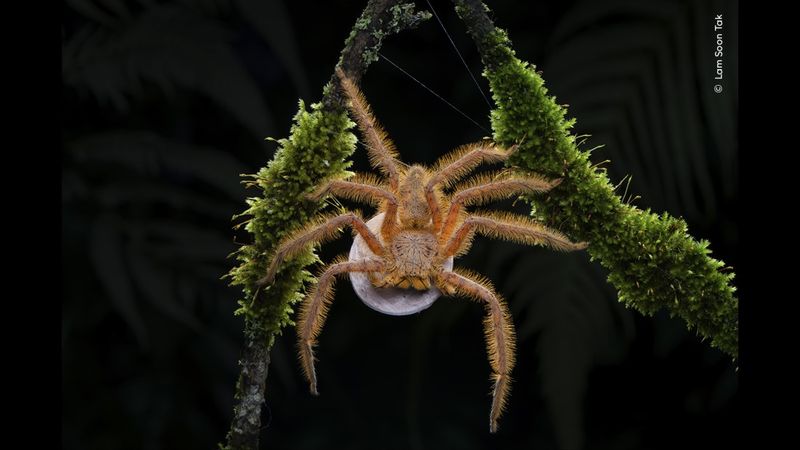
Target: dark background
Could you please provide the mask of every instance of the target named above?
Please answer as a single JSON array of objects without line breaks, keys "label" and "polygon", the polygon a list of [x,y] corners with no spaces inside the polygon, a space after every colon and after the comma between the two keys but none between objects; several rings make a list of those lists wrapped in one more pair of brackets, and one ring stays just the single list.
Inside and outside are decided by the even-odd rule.
[{"label": "dark background", "polygon": [[[64,303],[62,321],[62,440],[64,449],[210,449],[223,439],[229,425],[242,338],[242,319],[233,315],[240,292],[219,279],[234,263],[225,257],[236,248],[230,217],[245,209],[244,198],[259,194],[240,185],[239,173],[254,173],[270,159],[277,145],[263,137],[286,137],[299,100],[318,101],[347,35],[366,1],[295,2],[271,0],[67,0],[63,6],[62,255]],[[510,404],[496,436],[488,434],[489,386],[480,305],[446,297],[419,315],[398,318],[377,314],[359,302],[347,283],[341,283],[318,349],[321,397],[309,395],[294,354],[294,331],[288,328],[273,349],[263,418],[262,448],[432,449],[437,448],[637,449],[722,448],[737,443],[738,387],[735,364],[664,312],[648,318],[621,306],[600,265],[589,262],[586,253],[564,254],[481,239],[459,264],[487,275],[509,301],[518,333],[518,360]],[[497,25],[508,30],[518,55],[541,69],[552,94],[578,119],[575,132],[591,135],[583,148],[606,145],[592,154],[595,162],[605,161],[613,184],[632,174],[627,192],[638,206],[686,218],[693,236],[711,240],[714,255],[738,267],[738,158],[737,3],[704,1],[546,1],[488,1]],[[382,60],[372,65],[361,86],[407,162],[429,163],[450,149],[487,134]],[[488,128],[488,107],[434,19],[387,41],[381,52]],[[473,45],[448,1],[432,2],[475,75],[482,69]],[[724,92],[715,95],[713,17],[724,13]],[[347,238],[323,248],[323,260],[348,250]],[[362,147],[358,147],[355,170],[368,170]]]}]

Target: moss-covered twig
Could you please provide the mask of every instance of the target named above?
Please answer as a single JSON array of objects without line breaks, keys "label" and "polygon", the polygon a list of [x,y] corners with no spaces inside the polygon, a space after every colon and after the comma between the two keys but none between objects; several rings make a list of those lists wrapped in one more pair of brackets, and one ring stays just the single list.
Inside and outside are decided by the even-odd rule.
[{"label": "moss-covered twig", "polygon": [[[305,199],[321,179],[344,176],[350,164],[347,160],[355,148],[356,138],[350,130],[355,124],[348,118],[337,83],[332,82],[325,86],[322,100],[307,110],[302,100],[288,139],[279,140],[280,147],[268,165],[253,176],[249,184],[262,189],[262,196],[248,199],[249,208],[241,216],[247,217],[244,228],[254,236],[253,244],[242,246],[235,255],[240,264],[229,273],[233,285],[243,287],[244,295],[237,313],[245,317],[245,349],[240,362],[241,372],[237,385],[233,420],[223,450],[258,449],[258,444],[270,348],[283,327],[291,324],[292,305],[302,298],[301,287],[311,276],[304,268],[318,260],[316,255],[310,250],[284,264],[274,283],[261,289],[256,283],[266,272],[268,259],[280,239],[287,233],[303,224],[318,211],[322,204]],[[376,57],[383,38],[414,26],[430,16],[426,13],[414,13],[413,4],[405,4],[398,0],[370,0],[346,41],[338,65],[353,79],[359,79]]]},{"label": "moss-covered twig", "polygon": [[481,0],[454,0],[457,12],[466,25],[479,50],[497,107],[491,115],[494,140],[503,146],[521,143],[517,152],[508,164],[565,180],[548,197],[529,198],[535,215],[577,239],[590,241],[589,254],[610,271],[609,280],[619,291],[619,300],[649,316],[663,308],[686,321],[687,326],[735,359],[738,353],[738,303],[732,284],[734,273],[720,261],[710,257],[709,242],[694,240],[687,232],[686,223],[665,213],[660,215],[639,209],[622,201],[616,194],[605,172],[594,168],[589,160],[589,152],[579,150],[574,137],[569,131],[575,121],[565,119],[566,110],[548,95],[543,80],[533,66],[516,58],[507,34],[492,23]]}]

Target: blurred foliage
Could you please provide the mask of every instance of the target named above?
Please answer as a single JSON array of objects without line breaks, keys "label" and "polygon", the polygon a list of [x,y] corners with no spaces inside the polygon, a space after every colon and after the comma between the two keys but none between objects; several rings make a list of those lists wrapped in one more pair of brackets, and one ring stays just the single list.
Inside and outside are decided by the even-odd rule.
[{"label": "blurred foliage", "polygon": [[[64,8],[62,197],[63,235],[63,446],[67,449],[211,449],[228,430],[243,322],[232,315],[241,292],[218,279],[236,263],[225,257],[248,239],[244,233],[231,239],[231,216],[243,210],[248,192],[239,185],[239,173],[254,173],[270,159],[275,146],[262,138],[286,135],[299,98],[312,102],[330,76],[342,43],[364,4],[360,1],[305,3],[270,0],[68,0]],[[722,353],[696,341],[680,321],[661,314],[646,319],[623,308],[605,279],[608,273],[582,255],[564,255],[497,242],[479,241],[459,264],[488,275],[509,300],[519,334],[519,358],[510,404],[498,436],[485,433],[487,363],[482,338],[480,306],[455,299],[441,299],[420,315],[399,318],[377,314],[360,303],[347,283],[341,283],[318,348],[321,397],[309,396],[295,359],[293,329],[277,340],[272,355],[262,438],[265,448],[503,448],[626,449],[732,445],[737,399],[734,369]],[[609,158],[608,174],[640,207],[684,217],[694,235],[713,241],[716,256],[737,267],[737,82],[735,70],[726,71],[725,95],[713,94],[710,21],[722,11],[734,30],[736,2],[664,0],[645,2],[489,2],[498,25],[508,30],[520,57],[537,63],[560,102],[568,103],[579,134],[591,134],[594,164]],[[363,89],[407,162],[430,163],[452,147],[481,138],[482,132],[387,64],[377,63],[363,80]],[[488,127],[488,109],[435,22],[430,21],[417,30],[386,42],[383,53]],[[478,55],[448,2],[436,1],[435,7],[474,73],[480,70]],[[343,239],[322,249],[321,260],[328,260],[350,245]],[[352,170],[368,170],[363,150],[358,148]],[[725,67],[736,67],[736,52],[729,53]],[[727,48],[736,49],[736,33],[729,33]],[[523,212],[521,205],[500,205]]]}]

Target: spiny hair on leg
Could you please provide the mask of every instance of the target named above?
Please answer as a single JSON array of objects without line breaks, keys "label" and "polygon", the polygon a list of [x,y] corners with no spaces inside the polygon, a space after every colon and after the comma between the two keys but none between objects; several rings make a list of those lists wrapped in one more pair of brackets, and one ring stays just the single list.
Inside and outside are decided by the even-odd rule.
[{"label": "spiny hair on leg", "polygon": [[266,275],[259,282],[263,284],[272,282],[278,269],[286,259],[290,259],[308,246],[326,242],[339,236],[342,230],[354,217],[363,220],[362,211],[356,210],[351,212],[341,213],[328,213],[320,214],[312,218],[303,227],[291,232],[283,238],[276,249]]},{"label": "spiny hair on leg", "polygon": [[[465,268],[454,268],[453,272],[479,286],[484,291],[467,291],[461,288],[460,293],[485,305],[487,314],[484,318],[484,330],[493,370],[497,371],[501,369],[494,363],[503,356],[498,353],[498,349],[494,339],[497,335],[495,331],[500,331],[502,336],[511,338],[504,341],[504,348],[507,352],[506,360],[507,372],[511,370],[516,362],[514,354],[516,347],[513,320],[503,297],[498,294],[491,281],[483,275]],[[495,300],[492,302],[487,296]]]},{"label": "spiny hair on leg", "polygon": [[465,223],[475,228],[477,232],[491,238],[506,240],[527,245],[538,245],[547,246],[555,250],[567,252],[584,249],[588,246],[587,242],[573,242],[564,234],[526,217],[507,212],[487,211],[479,211],[468,216]]},{"label": "spiny hair on leg", "polygon": [[[470,251],[473,244],[477,233],[473,227],[465,231],[465,235],[460,236],[461,241],[460,244],[452,256],[457,259],[465,255]],[[459,219],[455,222],[453,227],[455,230],[459,230],[461,223],[462,225],[467,216],[465,212],[461,211],[459,214]],[[445,248],[449,242],[449,238],[442,243],[441,248]]]},{"label": "spiny hair on leg", "polygon": [[503,374],[493,373],[490,378],[492,385],[490,392],[492,399],[492,404],[490,412],[490,433],[496,433],[498,428],[498,421],[503,412],[505,411],[508,403],[508,398],[510,394],[511,385],[513,380],[509,374]]},{"label": "spiny hair on leg", "polygon": [[359,173],[347,179],[330,179],[320,183],[318,188],[307,196],[308,200],[319,201],[327,195],[332,195],[357,202],[369,204],[375,206],[379,205],[386,200],[387,195],[392,195],[387,186],[382,179],[374,175],[370,174]]},{"label": "spiny hair on leg", "polygon": [[443,188],[447,188],[470,173],[482,163],[490,164],[504,161],[509,157],[513,150],[505,150],[498,147],[492,142],[487,140],[461,146],[438,159],[431,170],[435,174],[432,179],[435,183],[440,184]]},{"label": "spiny hair on leg", "polygon": [[305,377],[310,383],[311,392],[317,396],[314,348],[317,344],[317,339],[326,320],[334,295],[334,286],[337,276],[346,274],[353,271],[365,272],[382,270],[382,262],[377,260],[347,261],[347,254],[339,256],[330,264],[320,269],[316,282],[303,301],[300,308],[297,324],[297,345],[302,369]]},{"label": "spiny hair on leg", "polygon": [[507,170],[502,170],[476,175],[454,187],[451,201],[461,200],[462,206],[476,205],[498,200],[504,200],[516,195],[546,192],[561,183],[560,179],[550,181],[537,174],[523,175],[515,174]]},{"label": "spiny hair on leg", "polygon": [[317,340],[326,319],[333,297],[333,289],[320,286],[320,282],[329,282],[320,277],[333,265],[344,262],[343,258],[337,257],[331,264],[324,266],[319,270],[313,286],[308,292],[301,304],[298,312],[297,329],[297,348],[304,377],[309,381],[311,393],[318,396],[315,365],[317,360],[314,354],[314,348],[317,344]]},{"label": "spiny hair on leg", "polygon": [[510,374],[515,364],[516,345],[513,321],[503,298],[499,296],[489,280],[481,275],[465,269],[458,268],[453,271],[459,278],[455,278],[454,283],[460,293],[485,304],[486,312],[483,323],[488,356],[492,371],[491,380],[493,384],[491,393],[492,397],[492,404],[490,414],[490,430],[493,434],[497,429],[497,422],[505,408],[510,391],[511,379]]},{"label": "spiny hair on leg", "polygon": [[351,102],[348,107],[355,118],[365,140],[371,164],[388,177],[392,187],[396,188],[398,176],[399,156],[393,143],[389,138],[387,133],[375,118],[371,108],[365,97],[356,84],[344,74],[341,68],[337,67],[336,73],[340,80],[341,87]]},{"label": "spiny hair on leg", "polygon": [[[317,271],[316,278],[306,297],[307,301],[303,301],[299,314],[299,323],[308,324],[310,333],[304,336],[316,341],[322,326],[327,316],[335,292],[332,288],[335,282],[335,278],[338,274],[333,273],[326,276],[326,272],[330,269],[339,264],[343,264],[348,262],[348,254],[338,255],[330,264],[320,267]],[[322,299],[318,306],[314,304],[314,301]],[[312,318],[308,316],[310,312],[314,313]],[[314,306],[315,310],[309,311]],[[307,322],[310,318],[313,322]],[[318,323],[319,327],[314,325]]]},{"label": "spiny hair on leg", "polygon": [[[558,184],[560,180],[550,182],[538,176],[529,176],[525,177],[511,174],[507,171],[501,171],[474,176],[471,180],[460,184],[450,198],[450,202],[440,235],[440,242],[447,240],[457,228],[460,219],[464,218],[464,207],[504,199],[511,198],[515,195],[546,191]],[[468,250],[470,242],[466,242],[466,246],[462,245],[455,252],[455,256],[460,256]]]}]

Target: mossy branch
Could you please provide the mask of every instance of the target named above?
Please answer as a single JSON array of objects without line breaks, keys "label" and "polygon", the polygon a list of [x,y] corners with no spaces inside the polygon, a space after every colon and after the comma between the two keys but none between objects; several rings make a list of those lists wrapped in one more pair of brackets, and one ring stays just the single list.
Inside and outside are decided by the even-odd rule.
[{"label": "mossy branch", "polygon": [[732,282],[735,274],[721,261],[710,257],[709,241],[695,240],[688,234],[686,222],[665,213],[658,215],[623,202],[616,194],[605,172],[592,166],[588,151],[579,151],[575,136],[569,132],[575,120],[565,120],[566,111],[548,92],[534,66],[516,58],[506,32],[495,27],[488,15],[486,6],[479,0],[454,0],[457,12],[466,25],[480,53],[496,106],[491,115],[494,140],[501,145],[519,144],[519,149],[507,165],[535,171],[554,178],[563,178],[563,182],[546,197],[531,197],[532,214],[579,240],[590,241],[589,254],[610,271],[609,280],[619,291],[619,300],[646,315],[651,315],[663,308],[685,320],[688,327],[734,358],[738,356],[738,302]]},{"label": "mossy branch", "polygon": [[[282,237],[306,222],[318,212],[323,203],[306,200],[306,195],[313,192],[320,180],[345,176],[351,163],[348,159],[355,149],[356,138],[351,129],[355,124],[348,118],[338,84],[333,75],[331,81],[324,87],[322,100],[308,109],[301,100],[288,138],[279,140],[279,147],[272,161],[249,180],[247,184],[262,189],[261,196],[247,199],[249,208],[236,218],[245,217],[243,224],[254,240],[252,244],[243,246],[234,254],[239,263],[228,275],[232,284],[243,287],[244,296],[236,313],[245,317],[245,347],[240,364],[242,368],[236,389],[236,402],[231,428],[227,436],[227,444],[219,446],[224,450],[258,449],[261,409],[263,404],[270,349],[283,327],[293,324],[290,317],[294,304],[301,299],[303,283],[313,278],[305,268],[319,259],[310,248],[282,266],[274,283],[262,288],[256,282],[266,274],[269,257]],[[399,0],[370,0],[353,28],[337,64],[350,78],[358,80],[377,57],[383,38],[416,25],[429,17],[428,13],[415,13],[412,3],[403,3]]]},{"label": "mossy branch", "polygon": [[[495,27],[486,14],[487,9],[479,0],[454,0],[456,9],[476,43],[481,54],[497,108],[491,113],[495,141],[502,145],[520,144],[509,165],[529,169],[564,181],[545,198],[529,198],[537,217],[580,240],[590,240],[589,254],[610,270],[609,280],[619,291],[620,300],[648,315],[664,307],[685,320],[690,327],[735,358],[738,352],[738,304],[731,281],[734,275],[719,261],[709,257],[708,242],[691,239],[683,220],[639,210],[618,198],[605,173],[592,167],[588,152],[580,151],[569,130],[574,122],[565,119],[565,110],[549,95],[534,67],[516,58],[505,32]],[[245,316],[245,343],[233,420],[224,450],[257,449],[270,349],[283,327],[291,324],[292,305],[300,300],[302,285],[312,277],[304,268],[318,260],[311,249],[283,265],[274,283],[262,289],[256,283],[265,273],[270,253],[285,234],[302,225],[322,206],[305,198],[321,179],[346,175],[356,140],[344,108],[343,97],[333,74],[320,102],[312,105],[309,111],[301,101],[289,138],[279,140],[280,147],[272,161],[251,178],[250,184],[262,189],[262,196],[248,199],[249,209],[242,214],[246,230],[254,236],[254,242],[235,252],[239,265],[230,272],[231,283],[242,287],[245,294],[236,313]],[[426,13],[414,13],[413,4],[392,0],[371,0],[354,26],[337,65],[356,83],[376,58],[383,39],[431,17]]]}]

